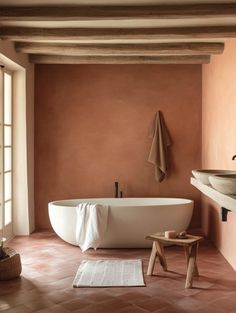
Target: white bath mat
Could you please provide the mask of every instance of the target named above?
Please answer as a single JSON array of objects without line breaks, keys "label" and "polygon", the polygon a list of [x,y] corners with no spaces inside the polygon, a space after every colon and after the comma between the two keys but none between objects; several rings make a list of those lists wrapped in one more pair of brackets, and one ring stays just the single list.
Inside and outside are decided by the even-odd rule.
[{"label": "white bath mat", "polygon": [[143,278],[142,265],[142,261],[139,259],[132,260],[86,260],[82,261],[73,282],[73,287],[110,287],[133,286],[145,286]]}]

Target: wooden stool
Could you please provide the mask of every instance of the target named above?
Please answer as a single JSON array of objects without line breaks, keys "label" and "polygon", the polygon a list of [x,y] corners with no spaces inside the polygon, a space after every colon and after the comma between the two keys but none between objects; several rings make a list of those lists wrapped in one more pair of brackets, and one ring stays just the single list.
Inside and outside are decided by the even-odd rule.
[{"label": "wooden stool", "polygon": [[166,260],[164,254],[163,244],[172,244],[179,245],[184,247],[187,260],[187,272],[185,288],[192,288],[193,275],[197,276],[199,275],[196,261],[198,246],[200,241],[204,238],[200,236],[195,236],[187,234],[185,239],[174,238],[168,239],[170,238],[165,238],[163,233],[156,233],[145,238],[151,240],[152,240],[153,244],[148,266],[147,275],[152,275],[156,258],[157,256],[164,271],[167,271],[167,265]]}]

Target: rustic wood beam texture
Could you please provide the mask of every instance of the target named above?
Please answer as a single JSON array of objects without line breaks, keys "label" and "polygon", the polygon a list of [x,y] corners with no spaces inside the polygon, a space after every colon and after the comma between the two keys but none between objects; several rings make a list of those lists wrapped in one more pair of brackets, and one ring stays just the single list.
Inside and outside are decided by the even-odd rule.
[{"label": "rustic wood beam texture", "polygon": [[73,7],[69,6],[59,6],[21,7],[0,7],[0,20],[36,20],[34,21],[43,20],[89,20],[112,19],[127,19],[160,18],[170,18],[177,19],[203,17],[232,17],[236,16],[236,3],[227,3],[223,4],[193,4],[171,5],[121,6],[77,6]]},{"label": "rustic wood beam texture", "polygon": [[79,41],[88,40],[112,40],[116,39],[123,40],[136,40],[143,39],[141,40],[170,39],[186,39],[197,38],[201,39],[208,38],[219,38],[236,37],[236,26],[213,26],[209,27],[203,27],[159,28],[106,28],[37,28],[15,27],[0,27],[0,38],[10,40],[81,40]]},{"label": "rustic wood beam texture", "polygon": [[194,55],[219,54],[223,52],[224,47],[224,43],[205,42],[189,43],[166,43],[144,44],[75,44],[41,43],[19,42],[14,44],[17,52],[27,53],[34,54],[50,54],[74,56],[81,55],[152,55],[163,55],[167,54],[178,55]]},{"label": "rustic wood beam texture", "polygon": [[205,64],[210,62],[210,56],[206,55],[199,55],[191,56],[187,55],[175,56],[168,55],[170,56],[67,56],[45,55],[40,55],[34,54],[29,56],[30,62],[38,64]]}]

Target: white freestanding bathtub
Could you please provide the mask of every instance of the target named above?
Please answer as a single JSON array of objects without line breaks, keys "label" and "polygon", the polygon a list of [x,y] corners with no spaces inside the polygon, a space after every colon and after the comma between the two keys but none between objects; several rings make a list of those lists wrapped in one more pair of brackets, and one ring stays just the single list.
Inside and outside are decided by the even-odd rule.
[{"label": "white freestanding bathtub", "polygon": [[183,231],[188,228],[192,216],[193,208],[193,200],[174,198],[94,198],[92,199],[80,199],[56,201],[49,203],[49,216],[52,227],[59,237],[71,244],[76,245],[76,219],[77,221],[76,206],[82,202],[97,203],[105,205],[109,205],[108,221],[107,230],[99,248],[143,248],[151,246],[151,242],[145,239],[146,236],[156,232],[170,230]]}]

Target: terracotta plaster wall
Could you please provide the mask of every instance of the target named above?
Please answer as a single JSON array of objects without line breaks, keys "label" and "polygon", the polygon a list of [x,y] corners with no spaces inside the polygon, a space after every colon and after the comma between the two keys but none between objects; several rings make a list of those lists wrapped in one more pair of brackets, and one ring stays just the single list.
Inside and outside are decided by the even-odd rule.
[{"label": "terracotta plaster wall", "polygon": [[[236,62],[236,39],[226,41],[225,51],[223,55],[212,58],[211,64],[203,66],[203,101],[202,114],[203,118],[202,122],[203,126],[202,131],[202,164],[203,168],[223,169],[236,170],[236,161],[232,161],[232,156],[236,154]],[[234,248],[236,240],[236,213],[228,213],[228,222],[222,223],[220,219],[220,207],[215,203],[203,196],[202,215],[202,224],[205,234],[210,237],[221,252],[236,270],[236,252]]]},{"label": "terracotta plaster wall", "polygon": [[[196,205],[192,226],[200,226],[200,214],[198,208],[200,200],[200,193],[189,184],[192,168],[200,168],[201,160],[201,65],[56,65],[37,65],[35,71],[35,187],[36,222],[37,228],[41,229],[50,227],[47,210],[48,202],[61,199],[95,197],[113,197],[114,187],[114,181],[118,180],[125,197],[179,197],[195,199]],[[161,183],[155,182],[153,166],[147,162],[151,141],[149,137],[149,130],[157,110],[162,111],[173,142],[169,156],[169,171],[167,179]]]}]

